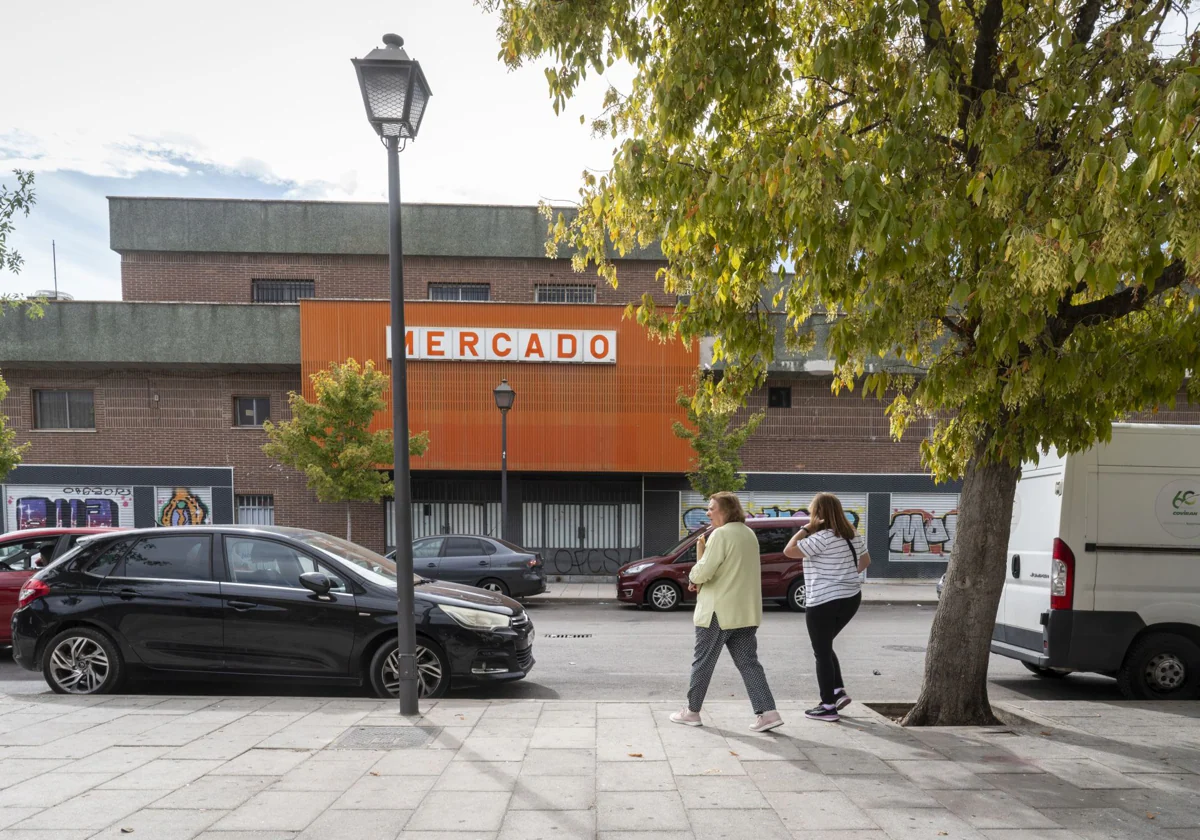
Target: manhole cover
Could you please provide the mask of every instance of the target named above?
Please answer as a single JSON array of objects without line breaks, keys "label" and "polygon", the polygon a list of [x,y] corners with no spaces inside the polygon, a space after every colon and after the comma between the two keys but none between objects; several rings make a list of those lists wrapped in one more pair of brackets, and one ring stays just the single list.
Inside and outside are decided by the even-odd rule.
[{"label": "manhole cover", "polygon": [[441,727],[415,726],[394,727],[384,726],[370,726],[368,727],[353,727],[330,745],[329,749],[361,749],[365,750],[418,748],[426,746],[441,732]]},{"label": "manhole cover", "polygon": [[889,650],[902,652],[925,653],[927,649],[923,646],[903,645],[884,645],[883,648]]},{"label": "manhole cover", "polygon": [[593,634],[544,634],[542,638],[570,638],[574,639],[591,638]]}]

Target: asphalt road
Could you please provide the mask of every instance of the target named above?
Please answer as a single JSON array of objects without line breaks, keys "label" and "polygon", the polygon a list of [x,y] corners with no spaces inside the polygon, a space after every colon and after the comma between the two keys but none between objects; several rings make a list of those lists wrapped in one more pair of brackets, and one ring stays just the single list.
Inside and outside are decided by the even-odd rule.
[{"label": "asphalt road", "polygon": [[[456,697],[580,700],[682,700],[687,686],[693,641],[690,611],[662,614],[615,605],[530,604],[529,610],[537,631],[535,646],[536,665],[528,679],[515,683],[453,690]],[[914,701],[919,693],[925,648],[933,613],[931,606],[864,606],[836,645],[849,691],[856,700],[882,702]],[[777,701],[815,702],[817,698],[814,667],[803,616],[768,606],[759,635],[759,653]],[[1074,675],[1062,680],[1034,678],[1019,662],[992,656],[990,698],[1120,700],[1115,680],[1089,675]],[[127,690],[171,694],[246,694],[355,696],[361,692],[326,688],[299,688],[292,685],[173,681],[135,684]],[[21,670],[6,651],[0,652],[0,693],[48,692],[40,675]],[[710,690],[710,700],[745,697],[740,678],[728,657],[722,657]]]}]

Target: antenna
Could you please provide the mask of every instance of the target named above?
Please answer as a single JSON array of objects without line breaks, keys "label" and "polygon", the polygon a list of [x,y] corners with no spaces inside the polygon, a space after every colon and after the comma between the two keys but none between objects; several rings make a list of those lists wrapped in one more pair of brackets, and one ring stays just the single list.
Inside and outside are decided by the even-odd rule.
[{"label": "antenna", "polygon": [[57,269],[56,264],[56,244],[54,240],[52,240],[52,250],[53,272],[55,300],[58,301]]}]

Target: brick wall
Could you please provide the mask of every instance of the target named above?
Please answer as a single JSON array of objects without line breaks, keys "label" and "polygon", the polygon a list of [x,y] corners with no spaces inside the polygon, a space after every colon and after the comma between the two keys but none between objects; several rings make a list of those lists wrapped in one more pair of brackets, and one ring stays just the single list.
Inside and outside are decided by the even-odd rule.
[{"label": "brick wall", "polygon": [[[166,301],[251,303],[253,279],[313,280],[317,298],[386,299],[389,295],[388,263],[386,256],[235,254],[205,253],[129,252],[122,255],[122,296],[125,301]],[[478,258],[407,257],[404,262],[405,298],[416,300],[428,299],[429,283],[489,284],[493,301],[534,302],[534,286],[544,284],[595,285],[597,303],[628,303],[651,291],[660,302],[673,302],[674,296],[665,295],[655,275],[662,263],[649,261],[623,261],[618,264],[619,289],[612,288],[592,271],[574,273],[569,260]]]},{"label": "brick wall", "polygon": [[[8,417],[20,443],[33,443],[23,462],[30,464],[233,467],[235,495],[261,494],[274,496],[275,524],[312,528],[337,535],[345,535],[345,505],[320,504],[306,487],[303,475],[269,460],[260,449],[267,439],[263,430],[232,426],[235,396],[265,396],[271,399],[271,420],[288,419],[287,393],[300,388],[299,373],[219,374],[146,370],[60,372],[6,368],[3,375],[11,390],[0,409]],[[36,389],[77,389],[93,389],[96,431],[33,431],[32,390]],[[352,507],[354,540],[377,551],[384,548],[384,511],[382,505],[356,504]]]}]

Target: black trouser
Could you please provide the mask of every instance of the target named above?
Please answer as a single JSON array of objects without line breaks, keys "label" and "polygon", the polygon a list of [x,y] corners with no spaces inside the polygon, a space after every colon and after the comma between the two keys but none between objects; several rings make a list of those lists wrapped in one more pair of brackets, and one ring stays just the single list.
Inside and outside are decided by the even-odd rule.
[{"label": "black trouser", "polygon": [[808,607],[806,613],[806,623],[816,661],[816,672],[822,703],[828,705],[835,704],[835,689],[844,687],[840,664],[833,648],[833,643],[838,634],[845,628],[856,613],[861,603],[861,592],[851,597],[839,599]]}]

